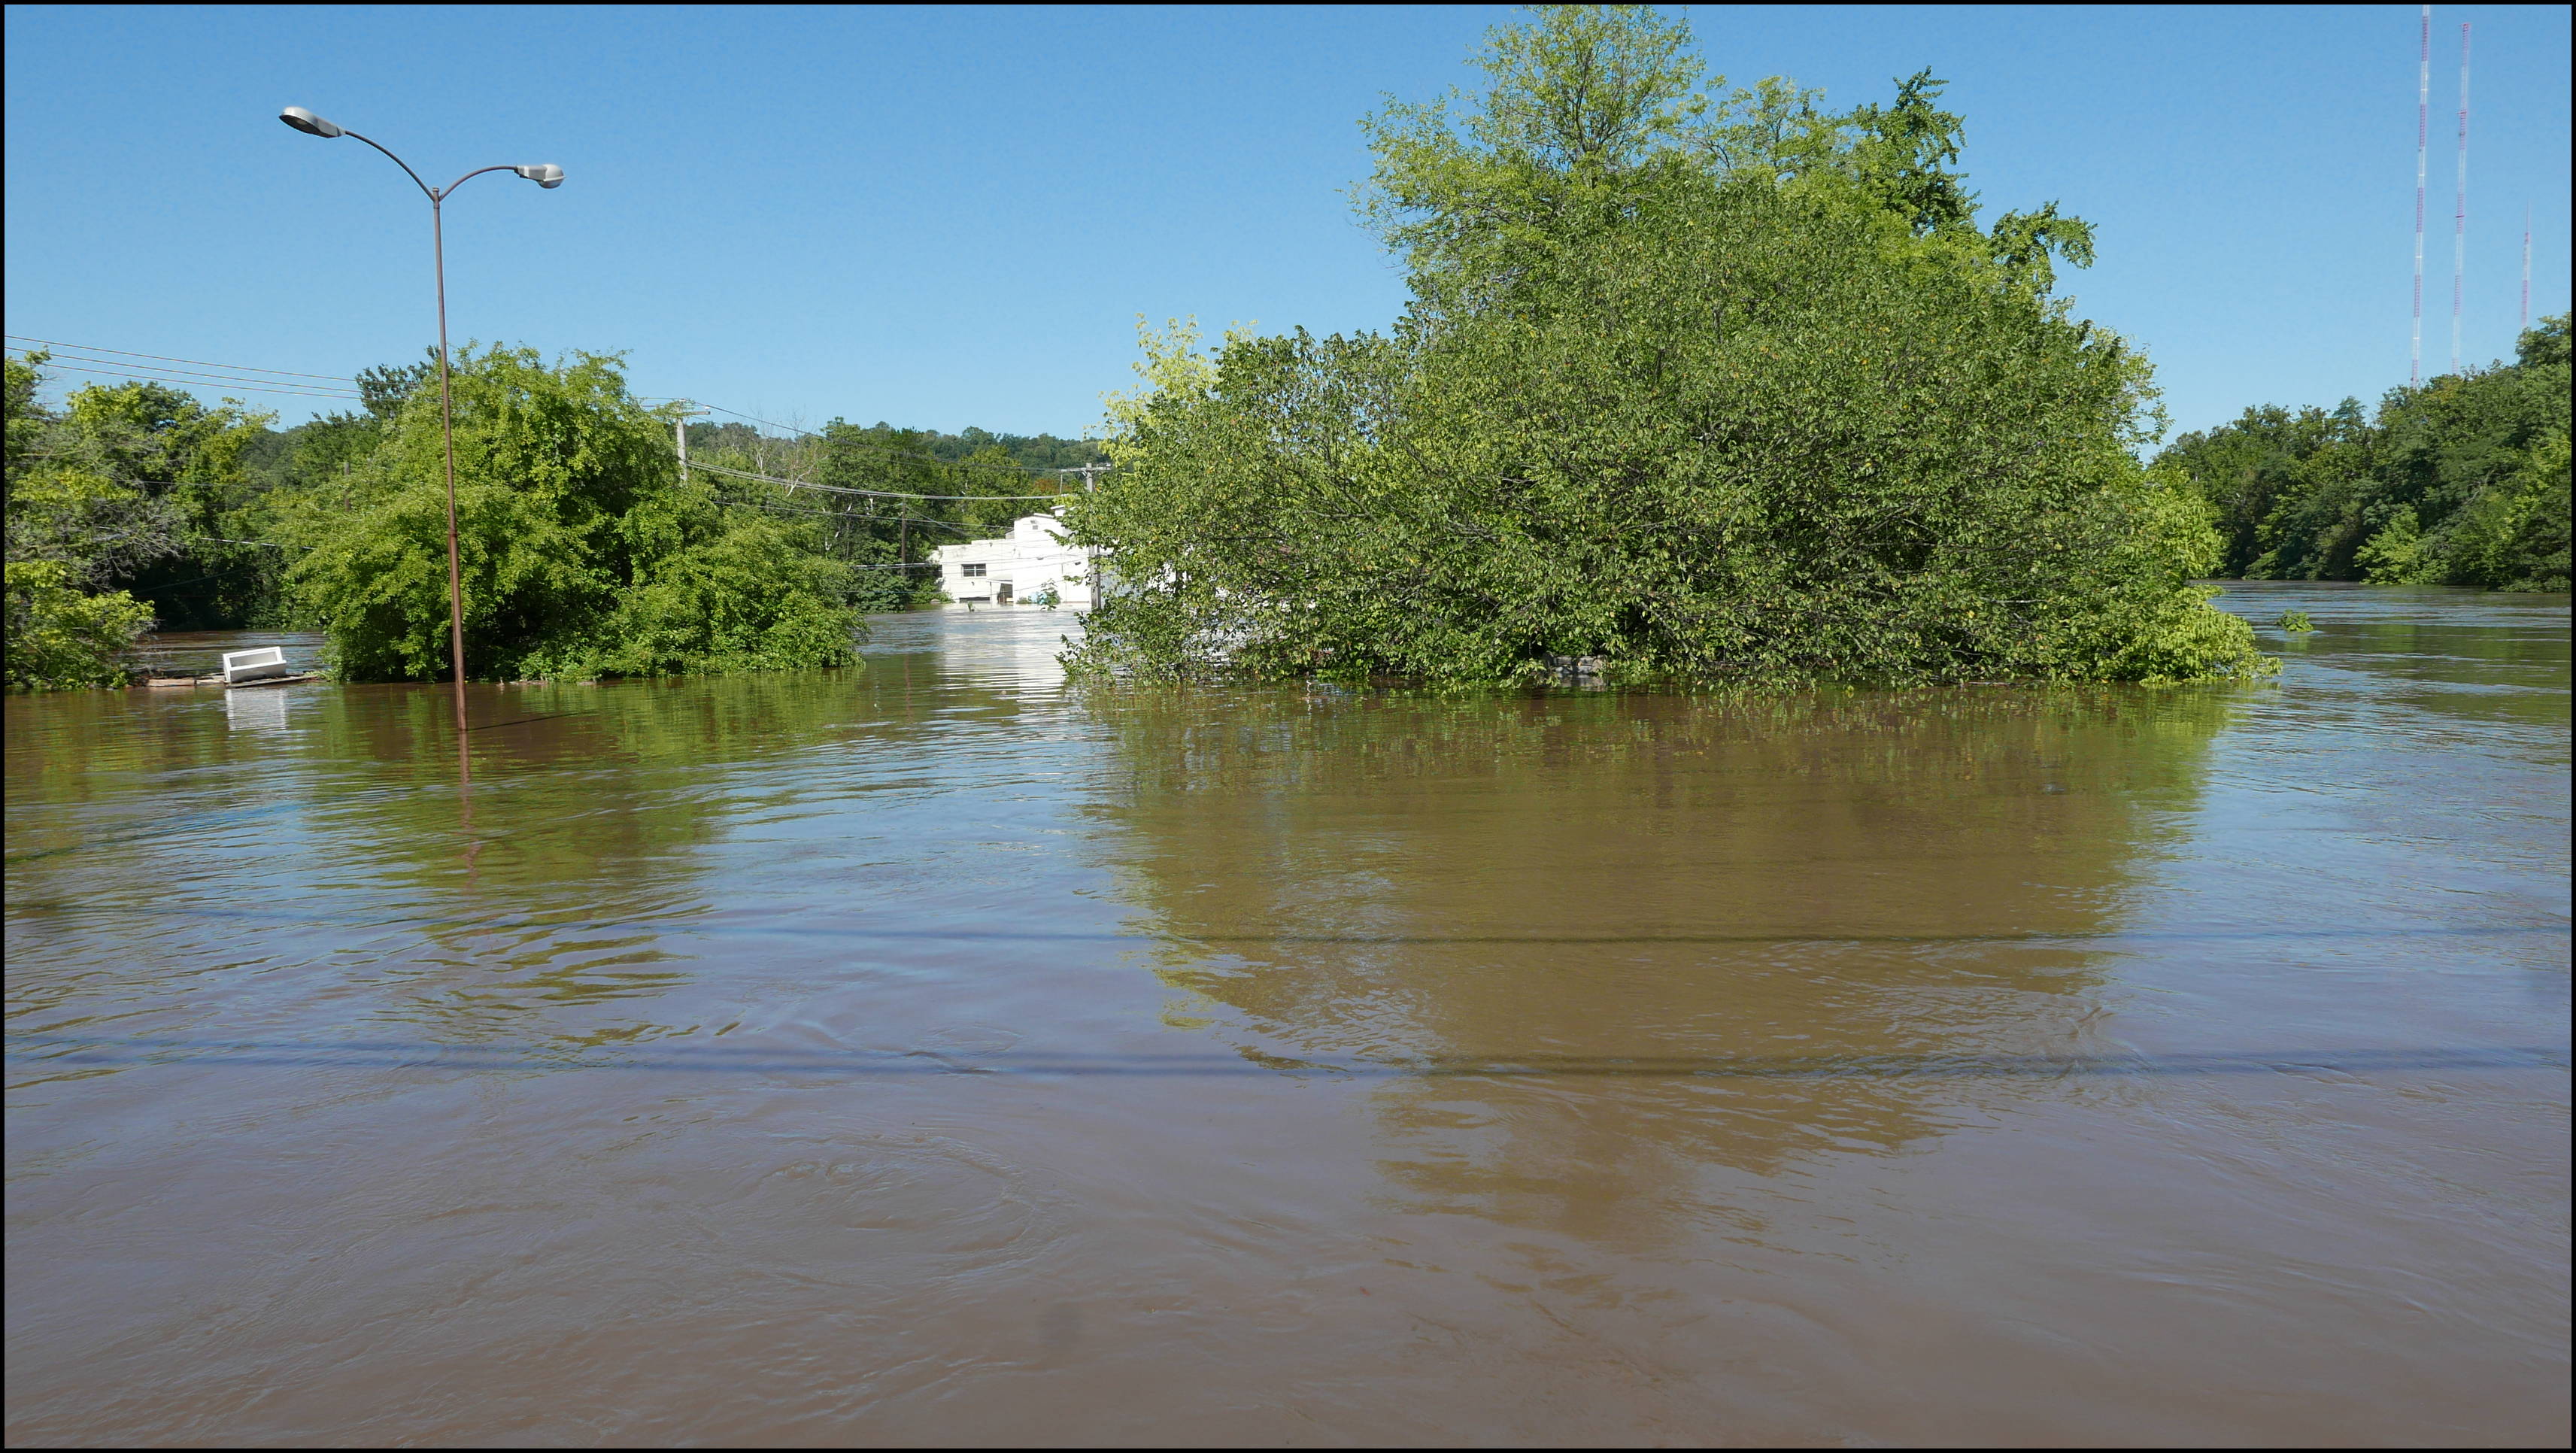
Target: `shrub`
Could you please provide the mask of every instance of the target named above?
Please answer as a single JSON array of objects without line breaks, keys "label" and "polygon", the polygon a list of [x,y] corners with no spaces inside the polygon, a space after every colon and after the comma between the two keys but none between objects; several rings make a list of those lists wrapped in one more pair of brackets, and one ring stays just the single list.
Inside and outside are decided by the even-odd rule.
[{"label": "shrub", "polygon": [[2089,231],[2050,208],[1979,230],[1950,174],[1958,118],[1932,108],[1939,83],[1917,76],[1891,106],[1825,119],[1766,89],[1720,123],[1699,120],[1672,25],[1631,7],[1552,7],[1532,27],[1499,33],[1487,61],[1497,86],[1463,138],[1430,108],[1380,122],[1380,216],[1413,262],[1413,306],[1388,335],[1229,337],[1208,357],[1185,328],[1148,341],[1145,391],[1113,406],[1115,473],[1070,511],[1079,540],[1107,551],[1108,587],[1074,663],[1094,671],[1345,675],[1488,683],[1543,680],[1553,657],[1597,657],[1611,679],[1757,683],[1993,679],[2169,680],[2262,671],[2249,629],[2188,582],[2218,559],[2207,507],[2176,476],[2142,469],[2130,450],[2150,435],[2152,394],[2142,358],[2050,296],[2052,256],[2089,260]]},{"label": "shrub", "polygon": [[[530,351],[496,349],[460,358],[455,384],[457,508],[469,676],[484,680],[552,676],[652,675],[838,665],[852,662],[865,630],[852,604],[855,572],[823,556],[815,532],[744,507],[725,508],[705,482],[680,483],[665,423],[629,398],[616,358],[583,354],[550,369]],[[414,393],[385,444],[355,473],[347,510],[308,498],[294,527],[311,547],[290,570],[291,587],[327,625],[337,668],[351,679],[435,679],[449,665],[445,487],[437,390]]]},{"label": "shrub", "polygon": [[55,560],[8,561],[5,568],[7,603],[6,671],[9,690],[24,691],[124,685],[132,675],[123,658],[152,621],[150,608],[123,591],[86,595],[74,587],[72,568]]}]

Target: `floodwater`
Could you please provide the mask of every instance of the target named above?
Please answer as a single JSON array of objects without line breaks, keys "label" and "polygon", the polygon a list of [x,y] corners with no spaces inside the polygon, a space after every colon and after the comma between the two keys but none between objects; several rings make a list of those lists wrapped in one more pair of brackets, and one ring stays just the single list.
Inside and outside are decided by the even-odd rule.
[{"label": "floodwater", "polygon": [[865,671],[473,693],[469,804],[440,690],[322,686],[13,697],[6,709],[10,1444],[2566,1444],[2569,635],[2566,597],[2251,585],[2224,602],[2261,622],[2301,606],[2322,629],[2264,635],[2286,672],[2255,688],[1468,698],[1293,688],[1069,693],[1051,663],[1071,617],[1032,609],[882,618]]}]

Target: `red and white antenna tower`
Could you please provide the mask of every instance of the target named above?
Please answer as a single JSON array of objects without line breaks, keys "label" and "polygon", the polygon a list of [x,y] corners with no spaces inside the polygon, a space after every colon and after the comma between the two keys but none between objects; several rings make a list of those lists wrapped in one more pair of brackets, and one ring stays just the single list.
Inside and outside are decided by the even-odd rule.
[{"label": "red and white antenna tower", "polygon": [[2410,341],[2410,385],[2421,385],[2421,321],[2424,263],[2424,233],[2429,102],[2429,64],[2430,4],[2421,6],[2421,30],[2419,48],[2419,111],[2417,179],[2414,230],[2414,262],[2413,311]]},{"label": "red and white antenna tower", "polygon": [[2452,371],[2457,374],[2462,368],[2462,301],[2464,290],[2466,200],[2468,177],[2469,77],[2470,25],[2464,22],[2460,28],[2461,52],[2460,95],[2458,118],[2458,185],[2455,215],[2455,273],[2452,318]]}]

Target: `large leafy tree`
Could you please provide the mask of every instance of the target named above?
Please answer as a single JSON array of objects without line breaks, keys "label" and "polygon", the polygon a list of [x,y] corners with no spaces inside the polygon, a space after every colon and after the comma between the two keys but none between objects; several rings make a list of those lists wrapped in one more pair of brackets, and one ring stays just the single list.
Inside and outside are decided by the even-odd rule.
[{"label": "large leafy tree", "polygon": [[[582,354],[551,368],[529,350],[461,351],[454,382],[459,534],[465,584],[467,673],[479,679],[648,675],[847,664],[863,636],[850,568],[825,556],[816,532],[796,518],[728,504],[704,477],[681,483],[665,419],[633,401],[615,357]],[[437,392],[417,390],[401,408],[382,446],[351,472],[346,498],[331,490],[301,492],[291,534],[309,547],[293,565],[289,583],[304,606],[326,624],[339,670],[356,679],[435,679],[448,667],[445,483]]]},{"label": "large leafy tree", "polygon": [[[914,599],[932,572],[914,569],[931,549],[953,538],[953,512],[940,500],[846,496],[830,497],[834,553],[863,569],[859,588],[867,610],[897,610]],[[934,495],[963,492],[957,471],[931,452],[928,432],[880,424],[864,428],[836,419],[825,427],[818,445],[817,479],[826,484],[891,494]]]},{"label": "large leafy tree", "polygon": [[147,380],[78,389],[69,399],[54,438],[64,457],[153,501],[171,527],[169,546],[119,572],[117,582],[151,605],[163,630],[231,628],[265,623],[283,561],[270,538],[273,516],[265,485],[245,466],[245,452],[272,418],[227,400],[210,407],[180,389]]},{"label": "large leafy tree", "polygon": [[235,542],[260,528],[258,502],[239,461],[244,447],[266,421],[229,403],[209,409],[184,393],[146,382],[78,389],[58,411],[38,402],[42,353],[7,363],[7,520],[9,680],[18,689],[114,684],[126,678],[125,650],[159,616],[164,624],[189,625],[227,601],[257,598],[275,573],[275,555]]},{"label": "large leafy tree", "polygon": [[2144,360],[2052,296],[2054,263],[2090,261],[2090,231],[2049,207],[1982,228],[1954,171],[1960,127],[1928,75],[1902,83],[1895,104],[1835,116],[1776,80],[1717,101],[1691,55],[1687,27],[1642,7],[1560,6],[1494,36],[1483,61],[1494,83],[1463,123],[1443,105],[1393,108],[1370,123],[1380,165],[1363,210],[1410,265],[1415,300],[1389,335],[1230,337],[1209,357],[1184,330],[1149,339],[1146,389],[1113,405],[1115,473],[1075,513],[1083,538],[1108,552],[1115,589],[1095,614],[1080,661],[1110,671],[1371,674],[1454,681],[1534,680],[1568,659],[1628,678],[1730,681],[2185,678],[2261,669],[2247,629],[2187,582],[2214,563],[2218,542],[2199,497],[2140,467],[2132,452],[2156,427]]}]

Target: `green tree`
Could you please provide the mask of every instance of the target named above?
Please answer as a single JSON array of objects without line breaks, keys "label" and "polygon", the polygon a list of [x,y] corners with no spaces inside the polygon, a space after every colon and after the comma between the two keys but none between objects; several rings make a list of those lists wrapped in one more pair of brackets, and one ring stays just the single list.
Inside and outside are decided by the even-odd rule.
[{"label": "green tree", "polygon": [[2355,562],[2363,569],[2365,581],[2382,584],[2430,584],[2439,578],[2440,566],[2426,546],[2414,505],[2400,503],[2382,506],[2374,515],[2375,530],[2355,552]]},{"label": "green tree", "polygon": [[[703,477],[680,484],[665,418],[643,409],[627,393],[619,359],[586,353],[549,368],[531,350],[461,350],[454,380],[459,541],[466,595],[467,672],[478,679],[585,678],[849,664],[864,630],[851,603],[860,588],[851,569],[825,556],[819,532],[796,518],[729,506]],[[445,484],[437,392],[416,390],[402,406],[383,445],[354,470],[346,505],[327,491],[303,491],[290,529],[308,548],[293,565],[289,581],[303,605],[326,624],[338,669],[354,679],[435,679],[448,666]]]},{"label": "green tree", "polygon": [[6,362],[6,612],[7,678],[11,690],[43,690],[118,684],[127,678],[126,652],[153,621],[152,608],[115,584],[182,548],[183,515],[169,495],[117,474],[138,463],[100,447],[100,400],[117,398],[115,391],[84,390],[74,396],[71,417],[46,409],[37,399],[44,353]]},{"label": "green tree", "polygon": [[[953,540],[952,511],[936,501],[842,495],[826,501],[837,517],[832,524],[832,553],[859,568],[858,600],[862,609],[881,612],[901,609],[915,600],[929,571],[910,569],[945,537]],[[816,474],[818,482],[839,487],[908,495],[960,494],[955,471],[930,451],[928,434],[881,423],[865,429],[835,418],[821,433]]]},{"label": "green tree", "polygon": [[273,603],[279,559],[274,548],[239,543],[263,538],[268,522],[263,485],[243,463],[247,448],[264,434],[268,416],[250,413],[231,400],[209,408],[181,390],[143,381],[80,388],[58,413],[36,406],[34,365],[12,363],[12,418],[28,442],[12,459],[11,559],[49,559],[69,566],[72,589],[123,588],[146,602],[165,629],[246,624]]},{"label": "green tree", "polygon": [[2516,360],[2389,391],[2369,421],[2352,399],[2333,412],[2254,407],[2229,426],[2183,435],[2160,458],[2222,518],[2228,536],[2219,574],[2256,578],[2369,580],[2378,583],[2435,583],[2517,590],[2566,590],[2567,582],[2569,396],[2568,317],[2559,315],[2520,336]]},{"label": "green tree", "polygon": [[273,416],[248,410],[232,399],[208,407],[184,391],[147,380],[83,388],[70,395],[55,437],[64,457],[157,503],[175,529],[168,548],[117,572],[116,581],[148,604],[164,630],[223,629],[273,623],[284,561],[273,541],[274,515],[266,484],[248,469],[244,456]]},{"label": "green tree", "polygon": [[1148,339],[1145,389],[1112,405],[1114,473],[1073,511],[1081,539],[1108,552],[1113,585],[1076,660],[1091,669],[1184,674],[1216,669],[1484,682],[1537,680],[1568,660],[1631,679],[1762,682],[2185,678],[2263,669],[2247,629],[2186,582],[2219,548],[2201,500],[2130,453],[2155,425],[2144,360],[2049,295],[2051,259],[2087,260],[2090,234],[2051,210],[1981,233],[1947,164],[1959,133],[1928,75],[1903,83],[1897,104],[1829,118],[1777,81],[1722,106],[1708,98],[1683,25],[1640,7],[1560,6],[1494,36],[1483,62],[1494,85],[1462,128],[1443,107],[1395,107],[1371,123],[1380,166],[1365,213],[1412,264],[1413,305],[1389,335],[1229,337],[1208,357],[1185,328]]},{"label": "green tree", "polygon": [[152,622],[151,609],[122,590],[93,594],[78,590],[73,569],[50,559],[6,562],[7,676],[11,691],[123,685],[132,675],[123,663],[124,655]]},{"label": "green tree", "polygon": [[1016,519],[1047,507],[1033,497],[1060,487],[1060,481],[1020,462],[1004,438],[973,430],[985,442],[961,455],[942,444],[956,438],[879,423],[866,429],[835,419],[816,440],[816,481],[841,488],[884,492],[882,496],[836,496],[823,501],[834,512],[832,551],[865,573],[859,599],[865,609],[885,612],[938,599],[937,574],[926,567],[930,551],[941,545],[1005,532]]}]

